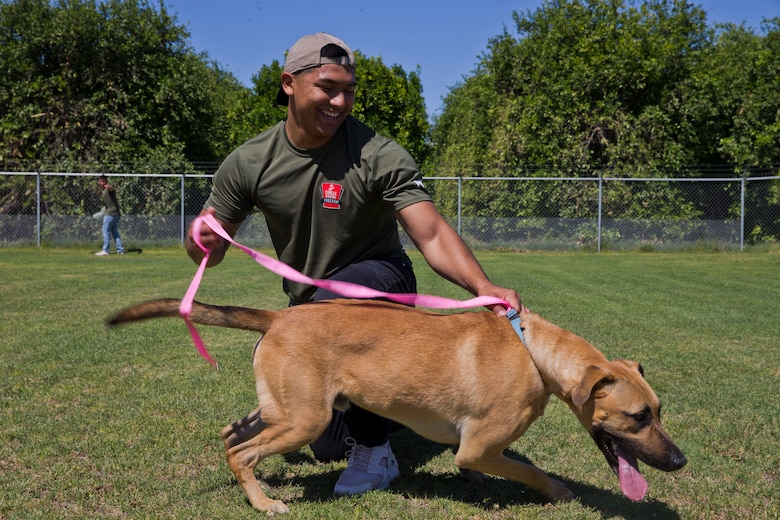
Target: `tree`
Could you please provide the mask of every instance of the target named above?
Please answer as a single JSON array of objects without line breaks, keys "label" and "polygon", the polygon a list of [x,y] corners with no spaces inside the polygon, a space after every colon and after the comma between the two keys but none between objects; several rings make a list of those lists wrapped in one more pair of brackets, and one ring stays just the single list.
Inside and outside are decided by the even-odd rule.
[{"label": "tree", "polygon": [[[715,104],[721,112],[717,120],[720,124],[714,144],[720,158],[732,164],[743,165],[767,165],[780,162],[780,67],[780,17],[765,23],[766,36],[761,37],[741,26],[727,25],[720,33],[714,47],[708,54],[697,71],[697,79],[702,80],[695,92],[702,98]],[[700,123],[705,124],[707,120],[703,117]]]},{"label": "tree", "polygon": [[[452,119],[479,120],[488,115],[494,123],[481,129],[488,137],[471,141],[470,145],[488,150],[482,164],[503,164],[508,171],[522,164],[548,164],[579,170],[632,163],[655,164],[682,164],[691,158],[678,142],[675,122],[663,107],[672,88],[688,75],[689,68],[700,48],[706,45],[709,37],[703,11],[682,0],[654,0],[635,7],[620,0],[551,0],[535,11],[514,15],[518,38],[506,31],[493,39],[474,76],[484,78],[479,84],[492,86],[493,95],[484,95],[482,114],[463,113],[460,97],[474,95],[470,90],[476,79],[470,78],[449,95],[438,124]],[[437,161],[448,154],[447,145],[464,142],[463,125],[454,125],[446,134],[437,127],[434,134]],[[464,128],[471,129],[478,124],[466,124]]]},{"label": "tree", "polygon": [[356,73],[358,86],[353,114],[378,133],[395,140],[409,152],[419,164],[425,163],[429,153],[429,127],[420,78],[419,71],[406,73],[400,65],[386,66],[380,57],[367,57],[356,50]]},{"label": "tree", "polygon": [[222,71],[204,55],[197,55],[188,44],[189,34],[167,10],[162,1],[156,10],[145,0],[107,0],[98,4],[95,0],[13,0],[0,3],[0,77],[0,159],[10,161],[65,164],[98,163],[107,166],[130,163],[136,171],[161,171],[186,167],[188,161],[213,160],[222,149],[228,127],[222,123],[232,101],[243,88],[232,76]]},{"label": "tree", "polygon": [[230,134],[230,140],[234,147],[275,124],[287,116],[287,106],[278,106],[275,101],[280,85],[280,78],[284,67],[275,59],[271,64],[262,66],[260,70],[252,76],[252,88],[245,93],[235,107],[235,112],[231,113],[232,128]]},{"label": "tree", "polygon": [[[500,129],[501,110],[500,105],[501,98],[494,87],[492,77],[488,74],[478,72],[459,85],[445,97],[445,110],[436,118],[432,131],[432,140],[436,145],[435,162],[430,166],[443,174],[484,175],[503,170],[505,162],[501,154],[496,152],[495,145],[503,134]],[[511,145],[501,143],[506,149],[510,149]]]}]

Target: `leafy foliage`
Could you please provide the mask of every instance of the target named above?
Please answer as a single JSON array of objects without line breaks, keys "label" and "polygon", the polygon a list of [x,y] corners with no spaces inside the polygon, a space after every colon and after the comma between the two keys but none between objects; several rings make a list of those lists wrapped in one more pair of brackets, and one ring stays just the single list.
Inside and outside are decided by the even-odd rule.
[{"label": "leafy foliage", "polygon": [[230,139],[233,144],[237,145],[277,123],[287,116],[287,106],[276,106],[275,101],[280,85],[280,78],[284,66],[275,60],[269,65],[264,65],[252,78],[253,88],[242,96],[236,107],[236,112],[230,115],[233,122]]},{"label": "leafy foliage", "polygon": [[493,174],[529,165],[551,165],[574,172],[641,164],[655,171],[691,164],[744,164],[765,165],[780,162],[780,87],[780,27],[777,20],[766,22],[764,38],[741,26],[707,27],[705,11],[683,0],[655,0],[638,4],[621,0],[548,0],[536,12],[514,13],[516,36],[507,30],[493,39],[477,70],[449,94],[433,131],[435,152],[431,165],[438,170],[466,165],[466,171]]},{"label": "leafy foliage", "polygon": [[[780,56],[780,18],[764,24],[767,29],[766,37],[760,37],[743,27],[727,26],[719,34],[715,45],[706,55],[697,72],[704,87],[695,92],[703,102],[712,103],[720,112],[720,117],[713,118],[721,127],[711,143],[725,161],[739,165],[765,165],[780,162]],[[709,119],[702,117],[699,121],[703,124]]]},{"label": "leafy foliage", "polygon": [[386,66],[380,57],[366,57],[356,50],[356,63],[358,87],[353,114],[378,133],[392,138],[409,151],[418,163],[424,163],[429,153],[429,127],[419,74],[419,70],[407,73],[400,65]]},{"label": "leafy foliage", "polygon": [[228,130],[222,121],[232,98],[242,88],[234,78],[194,51],[187,43],[189,35],[168,12],[162,2],[157,10],[146,1],[124,0],[77,0],[50,2],[43,0],[18,0],[0,4],[0,70],[4,79],[0,84],[1,159],[62,165],[98,161],[107,167],[117,163],[134,163],[142,170],[165,171],[186,166],[188,161],[214,160]]},{"label": "leafy foliage", "polygon": [[[754,170],[771,171],[780,161],[780,19],[764,21],[764,37],[740,25],[706,26],[706,12],[685,0],[655,0],[639,3],[623,0],[547,0],[534,12],[514,13],[515,32],[506,31],[492,39],[477,69],[449,94],[432,131],[434,151],[426,171],[448,175],[527,176],[582,176],[663,177],[683,170],[687,165],[736,164],[738,175]],[[727,218],[712,206],[699,203],[696,194],[669,188],[660,193],[635,182],[611,188],[602,210],[605,217],[617,214],[641,219],[650,215],[676,215],[680,218]],[[471,184],[463,198],[492,199],[491,214],[523,216],[542,214],[566,217],[573,212],[568,201],[579,200],[575,213],[596,214],[588,191],[564,194],[539,184],[517,193],[487,194],[483,186]],[[751,240],[776,235],[778,225],[764,210],[774,208],[771,195],[757,204]],[[740,201],[734,193],[725,193],[732,201],[731,215],[737,215]]]},{"label": "leafy foliage", "polygon": [[[162,2],[153,7],[148,0],[13,0],[0,2],[0,149],[0,160],[5,166],[43,171],[96,171],[146,173],[194,172],[194,163],[221,161],[235,146],[286,117],[286,108],[274,105],[282,67],[277,60],[261,68],[253,78],[253,89],[246,88],[205,54],[197,54],[189,44],[189,34]],[[400,66],[386,67],[379,58],[366,58],[358,53],[361,87],[354,113],[368,124],[407,148],[421,162],[429,152],[428,126],[419,74],[405,72]],[[94,198],[94,187],[72,179],[50,179],[42,188],[43,211],[90,213],[84,202]],[[0,184],[0,213],[34,211],[27,179],[6,177]],[[129,211],[167,208],[167,190],[149,194],[146,201],[123,200]],[[135,180],[126,181],[125,192],[140,193]]]}]

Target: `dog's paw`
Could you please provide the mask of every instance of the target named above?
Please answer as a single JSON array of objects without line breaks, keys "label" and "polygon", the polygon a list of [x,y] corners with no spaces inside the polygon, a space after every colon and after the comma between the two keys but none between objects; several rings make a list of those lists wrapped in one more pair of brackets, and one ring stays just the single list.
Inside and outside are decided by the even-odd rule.
[{"label": "dog's paw", "polygon": [[549,483],[548,490],[546,494],[549,499],[554,502],[565,502],[573,500],[575,497],[574,493],[566,487],[563,483],[553,479],[549,479]]},{"label": "dog's paw", "polygon": [[265,505],[264,510],[268,517],[272,517],[278,514],[285,514],[290,512],[290,508],[280,500],[269,500],[269,502]]},{"label": "dog's paw", "polygon": [[463,468],[459,468],[459,473],[460,477],[472,483],[479,484],[483,484],[489,481],[489,477],[483,473],[475,470],[467,469]]}]

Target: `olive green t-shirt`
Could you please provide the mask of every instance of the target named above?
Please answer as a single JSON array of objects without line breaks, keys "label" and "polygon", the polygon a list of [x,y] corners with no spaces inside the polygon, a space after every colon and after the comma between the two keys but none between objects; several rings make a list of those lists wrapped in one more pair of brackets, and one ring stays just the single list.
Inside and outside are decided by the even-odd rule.
[{"label": "olive green t-shirt", "polygon": [[115,189],[113,188],[107,188],[103,190],[102,195],[103,206],[105,207],[105,214],[111,216],[120,216],[120,211],[119,206]]},{"label": "olive green t-shirt", "polygon": [[[227,157],[214,176],[211,194],[205,205],[214,207],[218,218],[231,223],[242,222],[256,206],[263,213],[278,259],[312,278],[328,278],[347,265],[367,259],[403,254],[394,212],[415,203],[432,200],[423,185],[421,174],[410,154],[394,141],[381,136],[350,116],[327,144],[315,149],[305,150],[294,147],[287,138],[284,120],[243,144]],[[284,286],[293,303],[309,302],[316,288],[287,281]]]}]

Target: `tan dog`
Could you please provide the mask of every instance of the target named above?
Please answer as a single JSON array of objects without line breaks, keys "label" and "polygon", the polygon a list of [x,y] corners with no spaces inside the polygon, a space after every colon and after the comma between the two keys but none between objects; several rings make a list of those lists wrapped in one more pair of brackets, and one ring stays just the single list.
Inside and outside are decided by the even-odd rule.
[{"label": "tan dog", "polygon": [[[350,402],[405,425],[417,433],[436,442],[459,446],[454,461],[460,469],[487,473],[522,482],[552,500],[572,499],[571,491],[536,467],[506,457],[503,452],[542,414],[551,393],[565,401],[594,440],[620,479],[622,491],[631,499],[641,500],[648,486],[637,469],[637,459],[666,472],[684,467],[686,458],[661,427],[659,399],[644,379],[638,363],[623,360],[611,361],[583,339],[552,324],[532,312],[521,314],[526,346],[507,320],[487,311],[442,315],[379,301],[334,300],[289,308],[278,312],[236,307],[219,307],[194,303],[192,322],[254,331],[265,334],[255,349],[254,366],[259,405],[251,414],[221,430],[228,462],[253,507],[270,515],[290,511],[283,502],[267,498],[254,473],[255,466],[268,456],[294,451],[315,441],[330,422],[333,407],[344,409]],[[132,306],[110,320],[110,325],[165,316],[178,316],[179,300],[164,299]]]}]

